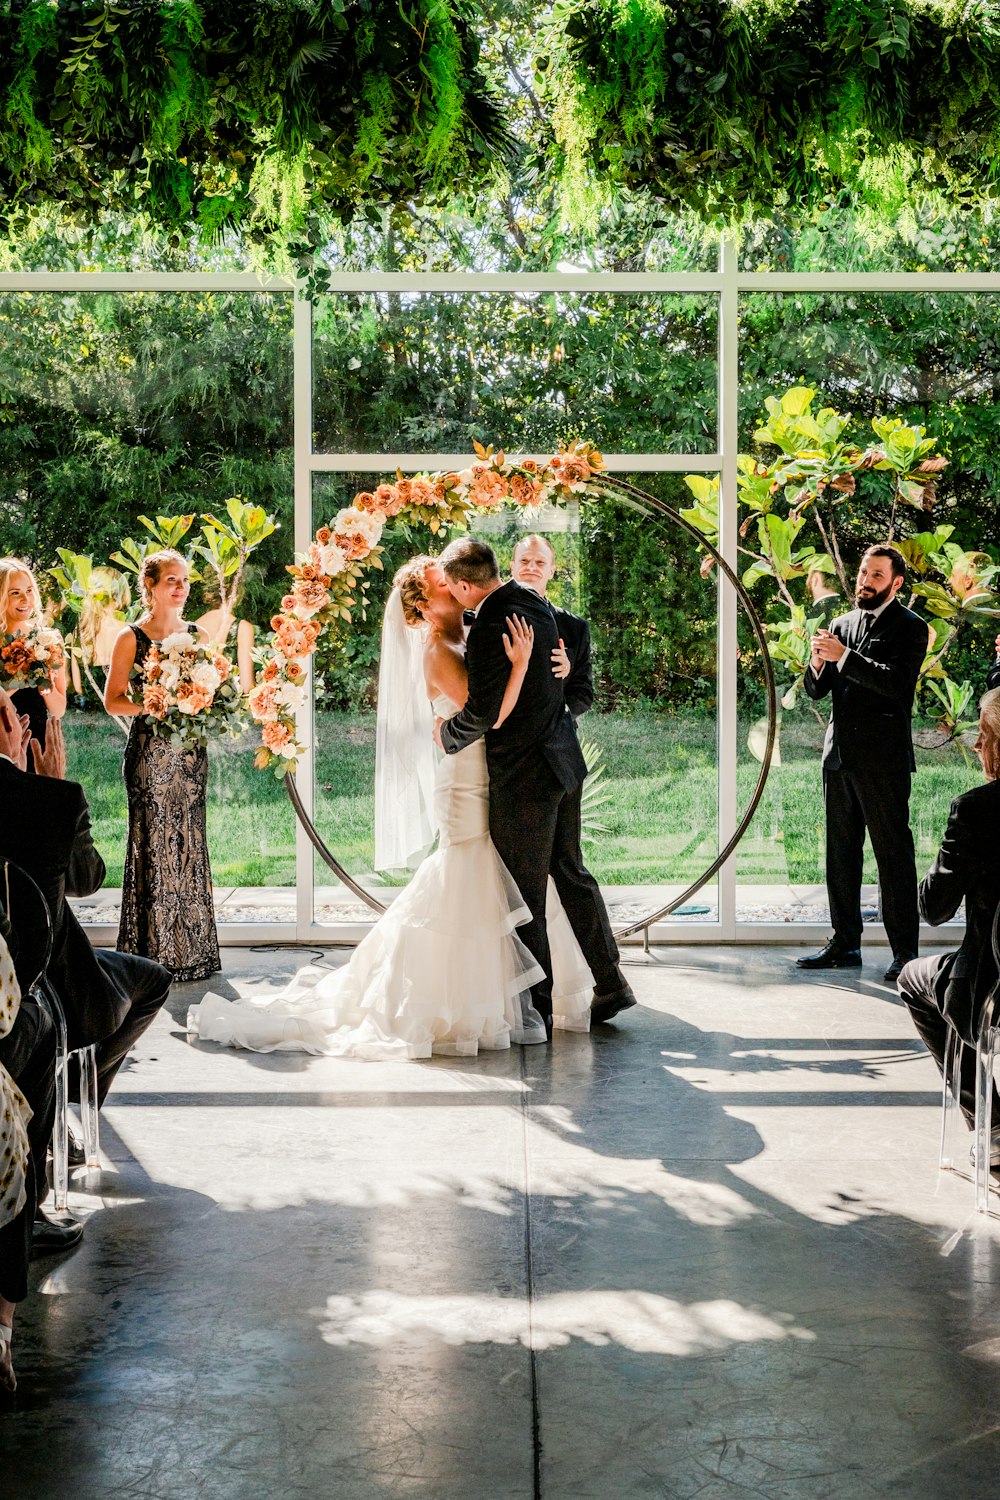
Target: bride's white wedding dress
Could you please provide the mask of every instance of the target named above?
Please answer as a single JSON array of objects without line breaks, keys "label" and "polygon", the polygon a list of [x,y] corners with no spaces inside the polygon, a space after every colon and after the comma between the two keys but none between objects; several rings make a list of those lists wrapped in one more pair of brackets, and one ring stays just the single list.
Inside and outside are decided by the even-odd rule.
[{"label": "bride's white wedding dress", "polygon": [[[546,1039],[543,1021],[531,1003],[530,987],[543,973],[515,930],[531,916],[488,834],[488,776],[483,739],[456,754],[442,757],[436,769],[434,803],[440,842],[341,969],[333,972],[310,969],[279,997],[267,1003],[230,1002],[210,993],[188,1013],[188,1032],[202,1039],[255,1051],[292,1050],[369,1059],[429,1057],[433,1054],[466,1056]],[[547,919],[554,980],[553,1017],[555,1028],[588,1031],[593,980],[550,880]],[[451,700],[438,696],[432,707],[441,718],[458,712]]]}]

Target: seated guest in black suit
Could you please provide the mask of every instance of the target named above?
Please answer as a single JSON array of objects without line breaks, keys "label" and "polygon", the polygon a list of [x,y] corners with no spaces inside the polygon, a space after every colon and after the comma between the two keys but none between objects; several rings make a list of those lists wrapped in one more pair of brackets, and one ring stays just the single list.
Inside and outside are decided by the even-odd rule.
[{"label": "seated guest in black suit", "polygon": [[[55,1103],[55,1031],[47,1012],[29,996],[22,997],[12,952],[17,942],[0,904],[0,1391],[11,1393],[16,1389],[11,1346],[15,1307],[27,1296],[27,1270],[33,1247],[33,1227],[39,1192],[44,1191],[47,1144],[52,1132]],[[80,1238],[80,1225],[46,1223],[50,1241],[45,1250],[67,1249]]]},{"label": "seated guest in black suit", "polygon": [[993,666],[989,671],[987,677],[987,688],[992,689],[1000,687],[1000,634],[995,639],[995,646],[996,658]]},{"label": "seated guest in black suit", "polygon": [[[898,991],[909,1007],[914,1023],[942,1071],[949,1026],[954,1028],[967,1044],[975,1041],[983,1006],[998,978],[991,943],[993,921],[1000,895],[1000,688],[986,692],[980,703],[979,733],[975,746],[987,781],[953,800],[942,844],[932,867],[920,885],[921,915],[934,926],[952,919],[964,898],[966,907],[966,931],[959,950],[941,955],[907,962],[898,979]],[[974,1127],[975,1093],[975,1049],[968,1045],[963,1053],[960,1104],[970,1128]],[[994,1122],[1000,1122],[1000,1107],[994,1098]]]},{"label": "seated guest in black suit", "polygon": [[[574,721],[592,707],[595,695],[592,676],[590,628],[586,620],[556,606],[552,605],[560,637],[560,645],[569,661],[569,673],[563,677],[565,702]],[[548,585],[555,573],[555,553],[550,543],[542,535],[532,534],[519,540],[514,549],[511,565],[511,574],[515,581],[532,589],[546,599]],[[557,653],[553,652],[553,661],[556,666]]]},{"label": "seated guest in black suit", "polygon": [[33,876],[48,904],[53,926],[53,947],[47,973],[65,1011],[70,1050],[96,1044],[98,1106],[102,1105],[115,1076],[129,1050],[147,1028],[167,997],[171,980],[169,972],[152,960],[125,953],[94,949],[65,899],[67,895],[86,896],[101,888],[106,868],[92,841],[88,803],[81,786],[65,779],[65,752],[59,721],[51,721],[44,751],[32,740],[31,750],[37,775],[26,774],[19,722],[8,695],[0,689],[0,856],[11,859]]}]

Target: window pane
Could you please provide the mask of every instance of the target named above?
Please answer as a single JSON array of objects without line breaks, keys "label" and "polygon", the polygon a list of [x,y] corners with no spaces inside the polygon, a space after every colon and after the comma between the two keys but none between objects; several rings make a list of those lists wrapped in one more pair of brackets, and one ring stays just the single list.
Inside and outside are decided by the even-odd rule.
[{"label": "window pane", "polygon": [[[96,921],[115,922],[127,822],[121,763],[124,737],[99,706],[109,650],[122,621],[141,613],[134,574],[110,559],[126,537],[145,538],[139,516],[195,515],[195,525],[179,545],[186,547],[195,536],[203,511],[224,515],[227,497],[240,493],[288,522],[291,510],[291,297],[245,293],[17,293],[0,294],[0,552],[26,556],[35,569],[51,609],[60,613],[59,593],[48,570],[59,563],[58,548],[90,558],[96,568],[107,568],[109,588],[90,601],[83,637],[73,607],[62,607],[57,623],[86,653],[75,660],[66,731],[70,775],[83,783],[93,810],[96,841],[108,865],[106,891],[83,905]],[[219,920],[277,919],[285,898],[266,893],[294,881],[294,817],[279,782],[253,770],[251,739],[240,748],[211,748],[208,810],[209,842]],[[251,560],[239,614],[264,630],[280,583],[285,530],[266,541]],[[213,602],[196,582],[186,613],[197,619]]]},{"label": "window pane", "polygon": [[379,294],[329,296],[314,306],[314,445],[318,452],[471,452],[473,440],[528,452],[553,450],[560,438],[581,435],[610,452],[716,451],[717,298],[707,295],[381,293]]},{"label": "window pane", "polygon": [[[505,577],[515,543],[529,529],[546,536],[554,550],[558,572],[549,587],[554,602],[590,620],[596,703],[579,722],[580,737],[603,770],[592,781],[585,820],[585,859],[605,890],[614,925],[625,925],[661,908],[714,860],[717,846],[716,655],[716,585],[698,570],[696,545],[685,532],[638,503],[609,499],[577,509],[552,508],[530,518],[512,510],[476,518],[475,528],[496,550]],[[395,568],[419,550],[439,551],[444,540],[389,525],[383,534],[385,572],[372,577],[369,605],[347,631],[347,651],[324,650],[317,702],[316,824],[351,877],[383,898],[402,878],[373,872],[374,713],[381,614]],[[321,525],[358,490],[375,486],[382,474],[316,475],[314,487],[314,522]],[[364,908],[347,890],[333,886],[327,867],[317,860],[317,921],[364,920]],[[635,482],[677,506],[687,502],[677,475],[640,475]],[[715,918],[715,881],[691,903],[691,919]]]},{"label": "window pane", "polygon": [[[936,494],[928,509],[918,487],[919,505],[893,502],[890,476],[875,469],[858,472],[854,494],[827,495],[806,510],[794,547],[828,555],[826,616],[850,611],[857,565],[866,546],[889,538],[921,548],[899,598],[929,620],[942,622],[940,667],[960,690],[967,684],[970,698],[960,718],[971,720],[993,658],[997,628],[990,570],[1000,555],[996,505],[998,473],[996,351],[1000,338],[1000,298],[986,294],[918,293],[756,294],[741,298],[741,449],[752,452],[766,397],[800,384],[816,389],[815,410],[827,404],[853,417],[845,438],[861,448],[878,445],[872,419],[895,416],[935,437],[949,465],[935,477]],[[801,691],[787,697],[800,674],[785,662],[776,664],[779,693],[787,698],[780,731],[781,766],[775,768],[754,826],[738,852],[739,915],[748,920],[798,920],[826,923],[825,831],[820,760],[829,701],[813,706]],[[942,718],[944,679],[924,679],[918,687],[914,718],[917,769],[910,802],[919,874],[928,868],[943,833],[949,802],[978,778],[961,733],[952,736]],[[763,710],[759,676],[746,672],[741,703],[741,778],[753,773],[754,724]],[[752,590],[761,613],[774,624],[789,618],[789,605],[772,580],[764,578]],[[864,868],[864,905],[873,915],[877,908],[876,869],[868,848]],[[804,576],[785,581],[794,603],[816,612]],[[932,610],[923,589],[928,584],[939,591]],[[755,528],[742,539],[748,553],[755,549]]]}]

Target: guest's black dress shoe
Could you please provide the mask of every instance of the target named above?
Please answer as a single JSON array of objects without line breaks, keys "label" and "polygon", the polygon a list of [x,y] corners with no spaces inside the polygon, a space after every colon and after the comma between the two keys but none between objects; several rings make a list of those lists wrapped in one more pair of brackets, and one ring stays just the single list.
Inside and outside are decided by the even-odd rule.
[{"label": "guest's black dress shoe", "polygon": [[39,1208],[36,1212],[32,1228],[32,1256],[38,1256],[63,1252],[75,1246],[81,1239],[83,1232],[83,1225],[67,1216],[59,1222],[52,1220]]},{"label": "guest's black dress shoe", "polygon": [[629,986],[625,985],[621,988],[605,995],[595,995],[590,1008],[592,1024],[604,1024],[623,1011],[638,1004]]},{"label": "guest's black dress shoe", "polygon": [[918,956],[914,953],[905,953],[893,957],[892,962],[883,975],[884,982],[888,984],[894,984],[898,978],[904,965]]},{"label": "guest's black dress shoe", "polygon": [[798,958],[796,962],[797,967],[808,970],[817,970],[859,968],[863,965],[860,949],[847,950],[835,941],[831,941],[818,953]]},{"label": "guest's black dress shoe", "polygon": [[67,1131],[67,1162],[69,1166],[76,1167],[86,1165],[86,1155],[83,1143],[70,1127]]}]

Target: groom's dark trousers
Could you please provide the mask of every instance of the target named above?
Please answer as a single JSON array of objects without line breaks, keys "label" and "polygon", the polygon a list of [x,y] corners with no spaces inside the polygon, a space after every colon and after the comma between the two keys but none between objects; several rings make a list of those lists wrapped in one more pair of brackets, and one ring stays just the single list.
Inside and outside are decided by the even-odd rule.
[{"label": "groom's dark trousers", "polygon": [[[466,651],[470,694],[464,710],[441,726],[441,739],[447,753],[455,753],[484,735],[490,783],[490,832],[495,847],[513,877],[533,919],[518,932],[547,975],[531,989],[536,1007],[547,1022],[552,1016],[551,962],[545,916],[546,884],[550,873],[575,935],[594,976],[596,995],[608,995],[624,987],[617,948],[598,885],[583,863],[580,831],[582,786],[587,773],[573,721],[566,707],[563,685],[551,672],[551,652],[558,646],[559,634],[552,608],[533,591],[511,581],[484,598],[468,637]],[[517,614],[533,627],[535,644],[516,706],[500,730],[493,730],[511,669],[502,642],[508,615]]]}]

